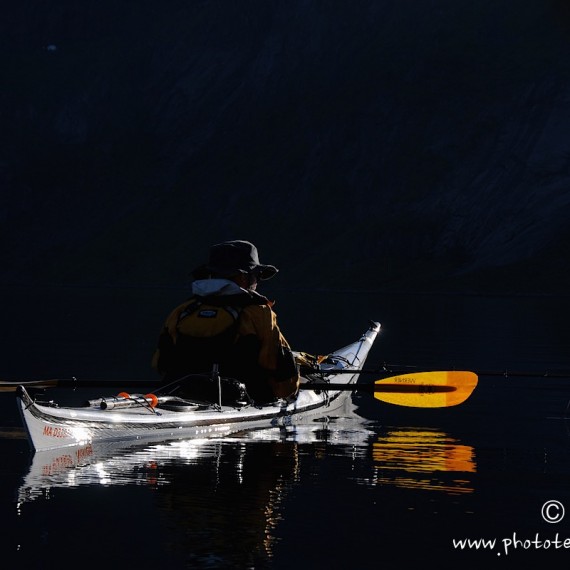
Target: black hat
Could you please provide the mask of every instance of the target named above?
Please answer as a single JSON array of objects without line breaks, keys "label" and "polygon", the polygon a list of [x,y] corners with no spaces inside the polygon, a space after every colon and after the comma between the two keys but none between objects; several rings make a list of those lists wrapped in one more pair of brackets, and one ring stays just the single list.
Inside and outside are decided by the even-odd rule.
[{"label": "black hat", "polygon": [[256,275],[258,279],[263,280],[271,279],[279,270],[272,265],[265,265],[260,263],[257,249],[251,242],[240,240],[233,240],[211,246],[209,256],[209,260],[208,264],[199,266],[192,272],[192,276],[196,279],[205,278],[212,274],[223,277],[230,277],[239,274],[248,274],[252,273]]}]

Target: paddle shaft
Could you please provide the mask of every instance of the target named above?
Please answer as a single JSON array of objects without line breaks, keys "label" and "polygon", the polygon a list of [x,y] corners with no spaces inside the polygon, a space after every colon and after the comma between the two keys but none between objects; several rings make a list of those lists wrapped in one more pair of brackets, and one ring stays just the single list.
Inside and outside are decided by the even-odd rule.
[{"label": "paddle shaft", "polygon": [[40,389],[65,387],[70,388],[80,388],[101,387],[99,388],[114,387],[128,388],[135,387],[158,388],[159,383],[157,381],[141,380],[115,380],[95,379],[79,380],[74,377],[69,379],[56,379],[25,381],[0,381],[0,392],[12,392],[16,391],[18,386],[22,385],[27,388],[36,388]]},{"label": "paddle shaft", "polygon": [[[95,379],[79,380],[75,378],[68,379],[58,379],[16,382],[0,381],[0,392],[4,391],[8,392],[15,391],[19,385],[31,388],[41,389],[59,387],[83,388],[96,387],[106,388],[115,387],[129,388],[133,387],[146,388],[158,388],[157,382],[146,380],[103,380]],[[350,391],[383,392],[403,392],[451,391],[455,388],[448,386],[412,385],[401,384],[347,383],[332,383],[321,381],[301,383],[300,389],[309,390]],[[385,381],[391,379],[386,377]],[[347,373],[355,373],[351,371]]]},{"label": "paddle shaft", "polygon": [[[444,386],[389,384],[380,385],[372,383],[368,384],[340,383],[311,382],[301,384],[300,389],[307,390],[350,391],[377,392],[414,393],[442,392],[453,391],[454,387]],[[156,382],[151,383],[143,380],[119,380],[115,381],[103,380],[84,380],[80,381],[73,379],[60,379],[56,380],[34,381],[15,383],[0,383],[0,392],[14,392],[20,384],[28,388],[39,388],[68,387],[77,388],[100,387],[110,387],[119,386],[123,388],[132,387],[150,387],[157,388]]]},{"label": "paddle shaft", "polygon": [[[373,374],[379,376],[385,375],[387,376],[407,374],[412,374],[420,371],[425,372],[436,371],[429,369],[416,367],[402,368],[355,369],[353,370],[340,370],[335,369],[329,370],[321,370],[317,371],[309,368],[305,369],[302,366],[301,371],[310,374],[324,374],[328,375],[341,374]],[[507,370],[501,371],[480,371],[474,370],[473,372],[479,376],[500,376],[505,378],[516,377],[541,378],[557,378],[561,379],[570,378],[570,372],[534,372],[526,371],[512,372]]]},{"label": "paddle shaft", "polygon": [[425,384],[423,385],[397,384],[377,384],[373,383],[361,384],[341,384],[318,382],[300,384],[300,389],[306,390],[349,391],[359,391],[377,393],[424,393],[451,392],[457,389],[452,386],[441,386]]}]

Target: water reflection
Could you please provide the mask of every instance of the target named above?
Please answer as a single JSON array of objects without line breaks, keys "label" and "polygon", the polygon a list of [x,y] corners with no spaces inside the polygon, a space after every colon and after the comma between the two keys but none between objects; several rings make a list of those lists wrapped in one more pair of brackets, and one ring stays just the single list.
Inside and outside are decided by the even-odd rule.
[{"label": "water reflection", "polygon": [[238,567],[270,560],[273,555],[273,548],[276,540],[275,529],[282,516],[282,503],[297,478],[299,463],[297,443],[272,441],[255,444],[222,444],[218,449],[219,453],[209,461],[202,461],[191,466],[182,466],[172,463],[161,465],[158,470],[161,478],[169,484],[158,486],[154,494],[154,501],[158,516],[168,529],[169,539],[168,549],[191,566],[202,566],[207,559],[214,565],[225,566],[230,562]]},{"label": "water reflection", "polygon": [[[76,504],[84,504],[98,489],[107,488],[105,493],[97,492],[99,512],[119,514],[117,499],[130,508],[135,504],[142,520],[151,520],[155,534],[154,549],[177,567],[272,567],[284,531],[290,524],[285,519],[297,495],[318,482],[317,493],[341,491],[344,508],[363,499],[368,504],[370,496],[359,497],[364,484],[382,493],[391,487],[403,488],[425,495],[425,490],[436,491],[443,495],[467,494],[474,490],[470,477],[477,472],[474,449],[439,429],[402,427],[387,428],[358,416],[351,404],[337,416],[280,428],[248,431],[221,439],[183,440],[160,443],[100,443],[35,454],[17,492],[19,523],[33,526],[34,513],[52,511],[54,505],[65,510]],[[136,533],[136,524],[131,531],[122,527],[116,530],[127,540]],[[149,511],[145,514],[140,509],[144,504]]]},{"label": "water reflection", "polygon": [[277,529],[284,516],[283,504],[293,487],[299,485],[303,461],[333,454],[351,462],[365,458],[369,460],[370,441],[374,435],[366,426],[366,420],[343,416],[306,424],[246,432],[218,440],[209,439],[172,441],[164,444],[128,445],[121,443],[96,444],[36,453],[18,491],[18,510],[23,520],[47,499],[65,504],[80,487],[93,488],[127,486],[135,487],[151,498],[155,515],[154,526],[166,536],[159,548],[189,567],[263,567],[271,561],[278,536]]},{"label": "water reflection", "polygon": [[423,428],[395,428],[380,436],[372,445],[372,449],[375,471],[372,483],[376,485],[389,485],[404,488],[444,492],[448,494],[460,494],[474,492],[473,483],[468,474],[476,473],[475,449],[437,429]]}]

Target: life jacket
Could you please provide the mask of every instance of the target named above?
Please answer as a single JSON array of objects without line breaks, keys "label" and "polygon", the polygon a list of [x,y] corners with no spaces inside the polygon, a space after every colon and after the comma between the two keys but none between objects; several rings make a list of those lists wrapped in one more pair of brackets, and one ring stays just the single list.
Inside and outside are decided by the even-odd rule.
[{"label": "life jacket", "polygon": [[208,339],[208,344],[221,343],[222,347],[235,340],[239,323],[239,317],[243,307],[233,307],[227,304],[218,305],[200,298],[195,298],[178,314],[178,321],[176,325],[177,336],[188,336],[198,339]]},{"label": "life jacket", "polygon": [[239,338],[239,321],[242,310],[249,305],[258,304],[266,304],[267,298],[257,294],[245,294],[243,295],[200,297],[195,295],[169,317],[164,331],[159,340],[158,369],[165,373],[164,380],[173,380],[189,374],[210,373],[214,364],[218,364],[221,375],[238,377],[242,368],[249,370],[257,360],[257,339]]}]

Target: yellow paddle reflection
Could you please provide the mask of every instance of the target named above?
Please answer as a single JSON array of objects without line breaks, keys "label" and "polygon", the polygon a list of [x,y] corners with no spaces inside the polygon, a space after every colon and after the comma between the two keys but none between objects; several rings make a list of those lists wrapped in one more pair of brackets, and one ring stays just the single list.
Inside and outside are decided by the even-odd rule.
[{"label": "yellow paddle reflection", "polygon": [[473,493],[472,483],[468,475],[476,472],[475,452],[473,447],[463,444],[442,431],[427,429],[399,428],[388,432],[373,443],[372,449],[375,471],[375,484],[443,492],[451,494]]}]

